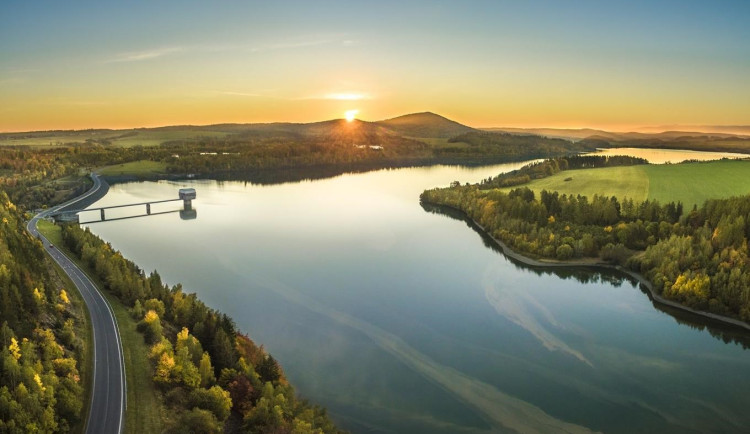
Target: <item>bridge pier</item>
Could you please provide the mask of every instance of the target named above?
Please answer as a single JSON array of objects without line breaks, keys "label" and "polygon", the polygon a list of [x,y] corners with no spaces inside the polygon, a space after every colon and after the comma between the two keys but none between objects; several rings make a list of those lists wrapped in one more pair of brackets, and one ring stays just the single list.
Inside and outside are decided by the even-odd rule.
[{"label": "bridge pier", "polygon": [[[151,205],[153,204],[177,201],[182,200],[184,204],[184,210],[193,216],[196,210],[192,210],[192,200],[196,198],[196,193],[194,188],[182,188],[179,192],[179,198],[175,199],[157,200],[148,202],[144,202],[121,205],[113,205],[101,208],[81,209],[48,214],[58,220],[62,220],[69,221],[78,220],[77,214],[84,211],[91,212],[100,211],[100,221],[106,221],[106,210],[109,209],[131,207],[145,205],[146,209],[146,215],[153,215]],[[57,217],[66,214],[65,216],[59,218]],[[161,215],[161,212],[156,213]]]}]

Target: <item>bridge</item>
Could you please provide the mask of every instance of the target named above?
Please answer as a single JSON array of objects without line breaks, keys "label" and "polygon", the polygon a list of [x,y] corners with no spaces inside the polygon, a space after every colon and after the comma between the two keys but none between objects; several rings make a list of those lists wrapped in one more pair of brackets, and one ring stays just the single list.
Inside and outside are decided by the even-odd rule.
[{"label": "bridge", "polygon": [[[113,218],[109,220],[110,221],[138,217],[176,212],[180,212],[181,218],[186,219],[192,219],[196,218],[196,212],[192,208],[192,200],[196,198],[196,192],[194,188],[183,188],[179,190],[179,197],[175,199],[168,199],[152,201],[109,206],[94,208],[78,209],[48,214],[48,216],[55,218],[56,221],[65,222],[79,222],[79,213],[96,211],[100,211],[101,220],[95,221],[96,222],[108,221],[106,216],[106,210],[128,207],[145,206],[146,214],[134,216]],[[184,205],[184,209],[180,210],[152,213],[151,206],[152,204],[183,201]],[[88,224],[94,222],[84,222]]]}]

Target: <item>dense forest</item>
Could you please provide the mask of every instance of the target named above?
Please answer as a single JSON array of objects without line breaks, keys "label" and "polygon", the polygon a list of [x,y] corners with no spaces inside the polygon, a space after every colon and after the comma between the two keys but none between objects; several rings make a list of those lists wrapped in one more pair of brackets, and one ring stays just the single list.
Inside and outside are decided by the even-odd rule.
[{"label": "dense forest", "polygon": [[220,174],[233,173],[238,177],[258,170],[300,168],[322,166],[339,166],[353,169],[358,166],[381,167],[396,167],[406,165],[447,164],[477,164],[516,161],[594,149],[561,139],[549,139],[538,136],[519,136],[497,133],[468,133],[452,138],[446,146],[432,146],[418,139],[402,137],[364,123],[342,124],[323,130],[319,135],[259,137],[241,135],[220,139],[203,140],[197,143],[185,142],[167,142],[161,147],[170,151],[169,157],[163,159],[170,173]]},{"label": "dense forest", "polygon": [[162,151],[138,147],[128,148],[106,148],[99,145],[75,145],[49,148],[17,147],[0,147],[0,189],[8,194],[10,200],[25,210],[31,210],[58,203],[66,199],[80,194],[91,185],[83,181],[82,175],[95,167],[153,158],[158,159],[166,156],[168,151]]},{"label": "dense forest", "polygon": [[[690,307],[750,321],[750,260],[748,256],[748,239],[750,235],[750,196],[708,201],[701,207],[685,212],[681,203],[660,204],[649,200],[640,203],[614,197],[561,195],[556,192],[541,191],[539,195],[522,186],[506,193],[497,189],[482,189],[479,184],[462,186],[455,182],[450,188],[427,190],[420,198],[426,203],[451,207],[462,211],[495,238],[527,256],[566,261],[579,258],[598,258],[604,261],[623,265],[643,274],[652,282],[657,293]],[[536,165],[535,167],[548,167],[557,163]]]},{"label": "dense forest", "polygon": [[185,293],[179,284],[170,288],[162,282],[157,271],[148,275],[95,235],[75,225],[63,226],[63,239],[67,247],[82,259],[112,294],[116,295],[131,311],[146,342],[151,346],[150,355],[153,371],[153,380],[161,390],[172,415],[169,425],[172,432],[182,432],[182,427],[189,426],[195,432],[222,432],[227,421],[231,419],[231,426],[241,426],[244,433],[334,433],[339,432],[327,415],[325,410],[297,398],[276,360],[248,337],[238,331],[232,319],[208,307],[192,293]]},{"label": "dense forest", "polygon": [[568,140],[556,138],[548,138],[536,135],[523,135],[495,132],[482,132],[476,131],[462,134],[449,139],[449,143],[461,143],[469,145],[468,147],[451,147],[441,149],[439,153],[443,155],[476,153],[488,157],[501,155],[509,161],[515,161],[526,159],[545,158],[571,154],[579,152],[592,152],[597,149],[590,144],[579,142],[572,142]]},{"label": "dense forest", "polygon": [[85,400],[82,373],[82,361],[86,356],[86,345],[80,334],[85,333],[86,317],[80,301],[64,288],[59,277],[48,269],[49,263],[41,243],[26,232],[23,216],[4,192],[0,192],[0,433],[67,432],[81,425]]}]

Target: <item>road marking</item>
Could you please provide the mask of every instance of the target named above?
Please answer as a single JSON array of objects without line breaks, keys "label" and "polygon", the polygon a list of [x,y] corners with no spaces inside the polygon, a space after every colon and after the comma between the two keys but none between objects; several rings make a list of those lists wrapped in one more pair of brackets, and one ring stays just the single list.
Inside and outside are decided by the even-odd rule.
[{"label": "road marking", "polygon": [[[109,303],[103,296],[85,272],[78,267],[67,255],[58,250],[52,251],[44,249],[49,255],[68,275],[81,294],[90,314],[94,308],[101,315],[101,305],[95,301],[97,295],[107,309],[114,332],[120,373],[120,405],[118,429],[118,433],[122,433],[124,411],[127,407],[124,357],[122,349],[122,344],[117,321],[114,313]],[[39,232],[36,226],[39,219],[44,218],[49,214],[79,201],[97,192],[101,186],[101,182],[95,174],[91,174],[94,184],[90,190],[83,195],[41,212],[28,221],[27,231],[44,243],[50,244],[48,240]],[[96,351],[96,329],[92,318],[93,356],[93,366],[89,415],[85,424],[85,432],[89,432],[94,402],[94,395],[96,388],[97,356]],[[105,423],[109,406],[105,404]],[[107,374],[110,370],[110,363],[106,364]],[[109,392],[105,396],[107,404],[109,401]],[[109,351],[105,351],[106,356],[109,362]],[[109,341],[105,338],[104,343],[108,346]]]}]

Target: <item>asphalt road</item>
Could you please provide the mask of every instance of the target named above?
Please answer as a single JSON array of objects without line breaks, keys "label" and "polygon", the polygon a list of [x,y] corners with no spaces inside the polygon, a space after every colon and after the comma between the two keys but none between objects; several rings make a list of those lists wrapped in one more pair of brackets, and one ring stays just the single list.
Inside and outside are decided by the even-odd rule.
[{"label": "asphalt road", "polygon": [[122,346],[115,317],[112,309],[94,284],[70,259],[53,246],[38,232],[36,224],[39,219],[60,209],[70,207],[94,194],[103,186],[97,175],[92,175],[94,186],[84,194],[70,201],[40,213],[29,221],[27,228],[32,235],[42,240],[46,250],[68,275],[81,293],[90,314],[94,340],[93,376],[91,404],[86,425],[86,433],[97,434],[121,433],[123,429],[126,403],[125,371],[122,354]]}]

